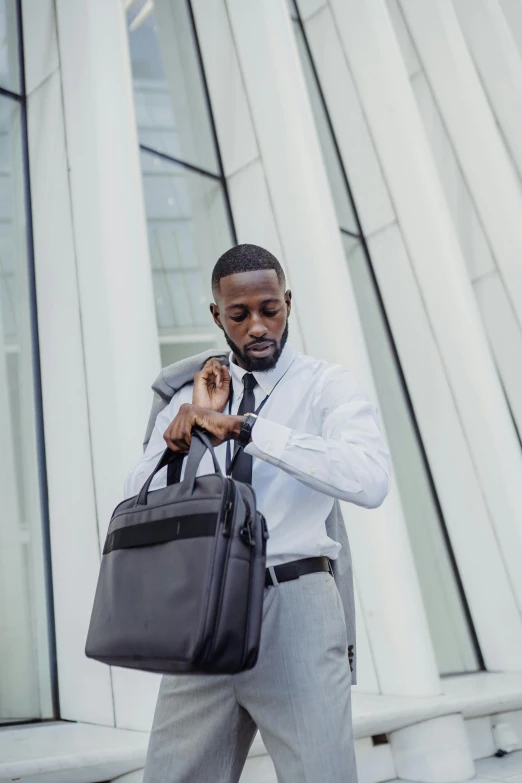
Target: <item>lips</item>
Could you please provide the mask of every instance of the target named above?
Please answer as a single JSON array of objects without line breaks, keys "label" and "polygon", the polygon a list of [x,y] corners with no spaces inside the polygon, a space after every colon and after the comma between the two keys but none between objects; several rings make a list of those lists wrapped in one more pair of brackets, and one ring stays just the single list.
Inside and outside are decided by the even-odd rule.
[{"label": "lips", "polygon": [[270,342],[265,342],[261,343],[257,343],[250,346],[246,350],[246,351],[256,357],[261,358],[266,356],[270,354],[274,347],[274,343]]}]

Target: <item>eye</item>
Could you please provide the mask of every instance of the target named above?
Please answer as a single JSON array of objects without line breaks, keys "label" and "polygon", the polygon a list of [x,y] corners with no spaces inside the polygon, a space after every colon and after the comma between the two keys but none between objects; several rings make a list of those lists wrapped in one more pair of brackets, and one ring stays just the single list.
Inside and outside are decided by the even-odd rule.
[{"label": "eye", "polygon": [[264,314],[268,317],[274,317],[278,314],[279,310],[272,311],[266,310],[265,309]]},{"label": "eye", "polygon": [[242,315],[234,316],[230,316],[230,319],[235,322],[239,322],[243,321],[246,317],[246,315],[244,314]]}]

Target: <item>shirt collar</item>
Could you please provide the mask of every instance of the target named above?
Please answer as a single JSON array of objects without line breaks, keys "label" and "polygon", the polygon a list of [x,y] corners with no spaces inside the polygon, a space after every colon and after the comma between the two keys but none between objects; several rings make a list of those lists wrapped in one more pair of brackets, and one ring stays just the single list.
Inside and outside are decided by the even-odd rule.
[{"label": "shirt collar", "polygon": [[[278,361],[274,368],[270,370],[261,372],[252,372],[260,388],[264,391],[265,395],[270,394],[275,386],[291,366],[296,354],[295,350],[287,343],[284,348]],[[240,367],[234,361],[233,353],[231,352],[229,358],[230,363],[229,367],[232,379],[234,397],[240,397],[243,393],[243,377],[248,371]]]}]

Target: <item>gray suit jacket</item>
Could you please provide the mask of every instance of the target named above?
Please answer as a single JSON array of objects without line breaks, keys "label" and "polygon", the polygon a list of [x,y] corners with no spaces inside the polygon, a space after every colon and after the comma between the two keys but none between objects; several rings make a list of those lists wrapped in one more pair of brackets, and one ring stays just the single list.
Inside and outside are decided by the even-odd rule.
[{"label": "gray suit jacket", "polygon": [[[335,500],[332,510],[326,521],[327,535],[342,546],[337,559],[332,561],[333,573],[344,607],[350,662],[352,670],[352,683],[356,684],[356,665],[355,612],[353,574],[349,544],[339,501]],[[222,364],[229,364],[228,354],[215,349],[193,356],[164,368],[152,385],[154,396],[143,447],[146,448],[153,430],[157,416],[161,410],[167,406],[176,392],[187,384],[192,383],[196,373],[200,371],[208,358],[217,357]]]}]

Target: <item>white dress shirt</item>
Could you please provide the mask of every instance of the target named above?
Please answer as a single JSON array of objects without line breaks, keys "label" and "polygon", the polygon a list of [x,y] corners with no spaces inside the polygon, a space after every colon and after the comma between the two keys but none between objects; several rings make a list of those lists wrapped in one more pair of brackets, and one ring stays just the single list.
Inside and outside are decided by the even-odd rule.
[{"label": "white dress shirt", "polygon": [[[252,484],[256,493],[258,508],[266,518],[270,536],[267,545],[267,567],[301,558],[324,555],[334,560],[341,546],[327,536],[325,522],[336,498],[369,508],[379,506],[387,495],[390,477],[390,456],[379,428],[377,407],[364,395],[353,373],[341,367],[296,352],[287,344],[273,370],[253,373],[258,383],[254,390],[256,407],[269,395],[252,430],[252,441],[245,450],[254,457]],[[176,393],[167,407],[159,413],[153,432],[143,457],[129,474],[125,483],[125,497],[136,495],[158,461],[165,447],[163,434],[183,404],[192,402],[193,384],[189,384]],[[237,412],[242,398],[244,370],[234,363],[231,355],[230,369],[233,390],[232,415]],[[166,486],[166,467],[153,478],[151,490]],[[209,453],[201,460],[198,475],[214,472]],[[220,465],[225,472],[226,443],[214,449]]]}]

